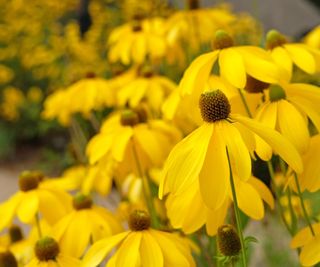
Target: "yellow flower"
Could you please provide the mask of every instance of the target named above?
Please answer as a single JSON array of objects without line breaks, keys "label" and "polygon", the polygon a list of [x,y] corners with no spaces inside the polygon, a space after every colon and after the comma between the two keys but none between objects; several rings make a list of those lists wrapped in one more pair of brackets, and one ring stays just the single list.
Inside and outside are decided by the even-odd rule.
[{"label": "yellow flower", "polygon": [[23,104],[25,99],[23,94],[22,91],[16,88],[12,87],[6,87],[3,91],[2,102],[0,105],[0,115],[8,120],[14,120],[18,119],[20,115],[19,113],[19,109]]},{"label": "yellow flower", "polygon": [[[77,259],[68,255],[63,252],[60,252],[60,248],[57,242],[53,238],[49,237],[44,237],[39,239],[35,245],[35,253],[36,257],[33,258],[25,267],[77,267],[81,266],[81,262]],[[76,238],[73,243],[76,244]]]},{"label": "yellow flower", "polygon": [[318,49],[320,49],[320,25],[316,27],[305,36],[303,42],[311,47]]},{"label": "yellow flower", "polygon": [[11,69],[4,65],[0,64],[0,84],[4,84],[10,82],[14,76],[14,72]]},{"label": "yellow flower", "polygon": [[53,224],[67,213],[71,205],[71,198],[68,194],[61,190],[53,188],[50,189],[42,186],[41,182],[38,177],[29,172],[23,172],[20,177],[19,182],[20,190],[6,201],[0,205],[0,213],[1,217],[0,228],[2,230],[11,223],[15,215],[24,223],[31,223],[38,211],[40,212],[45,219],[51,224]]},{"label": "yellow flower", "polygon": [[163,76],[157,75],[150,67],[146,66],[141,68],[139,72],[139,76],[134,80],[121,87],[117,94],[118,102],[119,106],[125,106],[126,104],[130,107],[133,108],[137,107],[141,102],[145,103],[149,106],[151,110],[157,114],[160,112],[161,105],[169,94],[177,87],[175,83]]},{"label": "yellow flower", "polygon": [[115,218],[110,212],[103,208],[95,205],[93,205],[91,197],[79,194],[74,197],[73,204],[73,210],[67,215],[57,222],[53,229],[53,235],[60,245],[60,248],[68,254],[77,258],[81,257],[89,244],[91,239],[94,242],[102,238],[108,237],[121,231],[122,228]]},{"label": "yellow flower", "polygon": [[180,133],[172,126],[161,120],[148,120],[147,114],[145,109],[137,109],[136,111],[130,110],[126,110],[115,114],[105,121],[101,128],[100,133],[93,137],[90,141],[87,147],[87,153],[90,163],[93,164],[99,161],[107,162],[110,158],[118,162],[123,163],[128,167],[122,166],[132,172],[133,170],[137,173],[135,159],[136,155],[141,163],[142,170],[154,166],[161,166],[173,145],[180,139]]},{"label": "yellow flower", "polygon": [[36,87],[33,87],[29,88],[29,89],[27,93],[27,97],[29,101],[30,100],[32,102],[38,103],[42,100],[43,96],[43,94],[40,88]]},{"label": "yellow flower", "polygon": [[214,51],[201,55],[194,60],[185,72],[179,86],[180,86],[183,94],[192,94],[193,91],[199,89],[203,89],[208,79],[214,64],[218,60],[220,71],[220,76],[237,88],[244,88],[247,80],[247,74],[260,81],[271,83],[276,83],[279,79],[279,69],[273,62],[271,56],[264,50],[258,47],[250,46],[235,46],[231,37],[225,31],[217,31],[214,42],[213,43]]},{"label": "yellow flower", "polygon": [[[216,235],[218,227],[224,224],[230,204],[232,203],[232,196],[231,189],[228,185],[228,195],[227,197],[219,208],[215,210],[209,209],[204,202],[200,190],[198,181],[194,181],[185,191],[180,194],[176,194],[170,193],[167,198],[166,203],[167,213],[173,227],[177,229],[180,228],[187,234],[193,233],[201,228],[206,223],[207,234],[211,235]],[[274,206],[274,202],[272,194],[266,186],[258,179],[254,177],[250,177],[248,181],[243,181],[236,176],[234,176],[239,208],[248,216],[255,220],[261,220],[264,216],[264,212],[263,199],[272,209]]]},{"label": "yellow flower", "polygon": [[110,267],[124,267],[147,266],[159,267],[170,266],[182,266],[187,267],[195,266],[190,250],[186,243],[173,234],[159,231],[150,228],[150,217],[145,211],[137,210],[130,215],[129,222],[130,231],[127,231],[111,237],[99,241],[92,246],[88,251],[83,260],[83,267],[92,267],[96,266],[120,243],[119,247],[113,256],[109,260],[107,266]]},{"label": "yellow flower", "polygon": [[288,43],[286,38],[277,31],[275,30],[270,30],[267,35],[267,39],[266,43],[267,49],[271,50],[271,55],[275,62],[281,67],[282,73],[281,73],[285,80],[290,80],[292,72],[293,64],[297,65],[301,69],[307,73],[312,74],[316,72],[316,70],[320,70],[320,65],[318,62],[320,58],[320,52],[313,48],[301,43]]},{"label": "yellow flower", "polygon": [[281,157],[296,171],[300,173],[302,170],[302,161],[298,153],[290,142],[277,132],[253,120],[237,114],[230,113],[230,105],[227,98],[220,90],[202,93],[199,103],[201,114],[204,121],[202,125],[181,141],[174,147],[169,155],[164,167],[163,178],[160,185],[159,192],[160,197],[169,192],[178,195],[188,189],[195,181],[199,181],[200,192],[206,206],[214,210],[218,209],[226,200],[228,192],[230,172],[226,150],[228,150],[232,167],[232,172],[242,180],[247,181],[251,175],[251,160],[250,155],[255,151],[259,154],[256,150],[255,135],[262,139],[272,147],[277,154]]},{"label": "yellow flower", "polygon": [[301,247],[301,252],[299,257],[300,261],[303,266],[313,266],[319,262],[320,262],[320,253],[319,255],[320,247],[320,223],[315,223],[317,224],[312,224],[312,227],[315,233],[315,236],[313,236],[309,227],[306,227],[299,231],[293,238],[290,245],[292,249],[295,249]]},{"label": "yellow flower", "polygon": [[[256,115],[257,120],[269,127],[277,130],[290,140],[300,153],[304,153],[308,149],[310,139],[308,127],[308,121],[305,119],[309,117],[318,130],[320,130],[320,113],[318,107],[320,99],[320,88],[309,84],[295,83],[291,84],[287,83],[278,84],[272,85],[265,92],[266,101],[260,105]],[[262,141],[257,139],[257,150],[262,150],[267,154],[261,153],[261,158],[265,160],[270,157],[272,150]]]},{"label": "yellow flower", "polygon": [[147,55],[152,60],[160,59],[165,55],[167,46],[164,34],[164,25],[165,21],[161,18],[151,18],[153,19],[136,20],[131,23],[128,23],[118,27],[111,32],[108,42],[109,50],[108,57],[111,62],[121,61],[123,64],[127,65],[131,63],[135,63],[140,64],[145,62]]}]

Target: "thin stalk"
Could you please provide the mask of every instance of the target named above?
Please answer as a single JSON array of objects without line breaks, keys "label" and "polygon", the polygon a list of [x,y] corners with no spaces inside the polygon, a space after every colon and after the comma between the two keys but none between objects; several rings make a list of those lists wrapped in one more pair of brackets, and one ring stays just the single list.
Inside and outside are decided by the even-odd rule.
[{"label": "thin stalk", "polygon": [[228,160],[230,175],[230,184],[232,192],[234,207],[236,219],[238,233],[240,238],[240,241],[242,249],[241,248],[242,256],[242,263],[243,267],[247,267],[247,263],[245,247],[243,234],[242,229],[241,220],[240,216],[238,203],[236,193],[236,191],[233,178],[231,164],[227,147],[226,150]]},{"label": "thin stalk", "polygon": [[42,233],[40,224],[39,213],[37,212],[35,216],[36,226],[38,232],[39,240],[42,236]]},{"label": "thin stalk", "polygon": [[242,89],[238,89],[239,94],[241,98],[243,104],[247,113],[250,118],[254,118],[253,117],[247,102],[243,93],[241,90]]},{"label": "thin stalk", "polygon": [[133,154],[138,172],[140,177],[141,177],[143,186],[142,185],[144,197],[150,214],[151,216],[152,224],[155,228],[159,228],[160,224],[158,220],[157,216],[152,197],[151,198],[151,193],[149,185],[149,182],[144,174],[139,158],[138,154],[136,149],[134,140],[132,138],[132,148]]},{"label": "thin stalk", "polygon": [[301,205],[304,217],[308,225],[313,236],[315,236],[315,232],[312,226],[312,224],[308,214],[305,206],[304,201],[301,190],[297,175],[294,171],[294,178],[295,182],[298,192],[298,196],[300,200]]}]

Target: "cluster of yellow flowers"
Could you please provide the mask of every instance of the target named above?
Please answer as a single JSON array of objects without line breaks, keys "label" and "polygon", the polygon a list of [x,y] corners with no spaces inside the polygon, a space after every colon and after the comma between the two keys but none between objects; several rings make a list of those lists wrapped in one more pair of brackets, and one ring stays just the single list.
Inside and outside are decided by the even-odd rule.
[{"label": "cluster of yellow flowers", "polygon": [[[61,177],[50,178],[37,171],[24,171],[19,178],[19,191],[0,205],[0,231],[5,230],[0,243],[0,266],[55,267],[94,267],[104,263],[108,267],[177,267],[234,265],[237,260],[243,266],[248,266],[247,244],[254,238],[243,236],[243,216],[259,221],[265,217],[264,201],[272,209],[277,208],[277,213],[292,237],[291,248],[300,248],[300,261],[303,266],[311,266],[320,262],[320,226],[303,192],[308,191],[314,193],[320,189],[320,168],[318,162],[320,155],[320,88],[295,78],[300,72],[311,78],[320,72],[319,27],[300,42],[294,42],[276,30],[271,30],[264,37],[258,23],[249,16],[235,14],[226,6],[202,9],[197,0],[188,0],[186,10],[174,12],[161,6],[164,16],[152,15],[152,1],[122,1],[127,8],[129,20],[111,31],[106,42],[107,54],[104,59],[95,49],[101,49],[100,38],[88,37],[87,42],[80,41],[75,24],[67,25],[66,44],[80,61],[74,60],[73,70],[57,75],[49,78],[64,77],[61,83],[70,84],[72,77],[84,77],[64,88],[53,92],[44,102],[43,119],[57,119],[63,126],[69,127],[79,163],[64,171]],[[87,35],[101,35],[101,25],[105,25],[102,6],[93,1],[91,7],[99,23],[98,31],[91,29]],[[63,48],[58,55],[53,51],[43,49],[44,68],[58,67],[51,62],[65,56]],[[264,183],[258,173],[253,171],[257,161],[262,161],[269,173],[270,181]],[[79,114],[91,127],[93,133],[88,141],[79,122]],[[40,61],[29,54],[24,57],[24,65],[29,68]],[[24,237],[16,219],[31,227],[28,237]],[[112,204],[110,210],[98,202],[106,198]],[[55,13],[61,10],[55,6],[56,1],[49,1]],[[22,1],[12,1],[18,10]],[[307,228],[298,230],[303,220]],[[107,69],[111,75],[101,76]],[[59,48],[63,39],[56,39]],[[44,71],[43,65],[37,73]],[[63,87],[57,82],[57,88]]]}]

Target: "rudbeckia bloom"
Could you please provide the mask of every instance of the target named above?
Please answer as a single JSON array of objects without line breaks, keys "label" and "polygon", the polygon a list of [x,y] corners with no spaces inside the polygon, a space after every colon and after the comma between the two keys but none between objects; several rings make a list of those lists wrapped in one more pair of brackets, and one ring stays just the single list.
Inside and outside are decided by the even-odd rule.
[{"label": "rudbeckia bloom", "polygon": [[220,76],[237,88],[244,88],[246,84],[247,74],[260,81],[271,83],[276,83],[279,79],[279,69],[272,60],[271,56],[264,50],[258,47],[250,46],[235,46],[231,37],[225,31],[217,31],[213,45],[214,51],[201,55],[194,60],[185,72],[179,86],[182,88],[182,94],[192,94],[192,91],[198,89],[202,89],[207,81],[212,70],[214,63],[218,60],[220,71]]},{"label": "rudbeckia bloom", "polygon": [[303,42],[309,46],[318,49],[320,49],[320,25],[316,27],[311,31],[304,37]]},{"label": "rudbeckia bloom", "polygon": [[122,166],[122,167],[136,170],[135,161],[135,156],[134,151],[136,151],[137,156],[141,162],[141,166],[143,169],[154,166],[161,166],[173,145],[180,139],[180,133],[176,128],[163,121],[157,120],[147,119],[147,114],[145,109],[140,108],[135,110],[125,110],[120,113],[116,113],[104,122],[99,133],[91,139],[87,147],[87,153],[90,163],[93,164],[99,161],[107,162],[110,158],[118,162],[122,162],[128,167]]},{"label": "rudbeckia bloom", "polygon": [[62,252],[60,252],[60,248],[57,242],[53,238],[49,237],[44,237],[39,239],[35,245],[35,256],[25,267],[77,267],[81,266],[81,262],[77,259],[66,254]]},{"label": "rudbeckia bloom", "polygon": [[[306,118],[310,119],[318,130],[320,130],[320,114],[318,106],[320,102],[320,88],[313,85],[298,83],[289,84],[284,82],[279,84],[271,85],[268,90],[265,90],[265,97],[266,101],[261,104],[256,114],[256,119],[269,127],[277,130],[287,138],[297,148],[300,153],[304,153],[308,149],[310,139],[308,127],[308,122]],[[269,147],[269,151],[264,141],[258,140],[257,145],[259,151],[264,150],[261,154],[263,159],[270,158],[271,150]]]},{"label": "rudbeckia bloom", "polygon": [[95,267],[112,251],[114,247],[119,246],[116,252],[109,260],[107,264],[108,267],[131,267],[142,266],[147,267],[151,266],[156,267],[163,267],[180,266],[187,267],[195,266],[190,250],[186,243],[181,241],[178,237],[173,234],[159,231],[150,228],[150,217],[145,211],[137,210],[130,215],[129,222],[130,230],[108,238],[96,242],[87,252],[83,260],[83,267]]},{"label": "rudbeckia bloom", "polygon": [[293,238],[290,245],[292,249],[295,249],[301,247],[301,252],[299,257],[300,261],[303,266],[313,266],[319,262],[320,262],[320,223],[315,223],[317,224],[312,224],[312,227],[315,235],[314,236],[311,232],[310,227],[306,227],[299,231]]},{"label": "rudbeckia bloom", "polygon": [[[232,202],[232,194],[230,186],[228,184],[228,195],[220,207],[215,210],[209,209],[204,202],[199,187],[199,183],[196,179],[183,193],[177,195],[170,193],[167,198],[166,201],[167,214],[172,226],[176,229],[181,228],[186,234],[190,234],[200,229],[205,223],[208,235],[216,235],[218,227],[224,224],[230,206]],[[237,189],[237,199],[239,208],[247,215],[254,220],[261,220],[264,216],[264,210],[263,199],[272,209],[274,206],[274,201],[271,193],[267,187],[258,179],[254,177],[250,177],[248,181],[243,181],[236,176],[234,176],[236,191]],[[212,179],[216,178],[213,173]]]},{"label": "rudbeckia bloom", "polygon": [[292,72],[293,64],[294,64],[307,73],[312,74],[316,72],[316,70],[320,70],[320,65],[318,62],[320,58],[320,52],[313,48],[301,43],[288,43],[287,39],[276,30],[270,30],[267,35],[266,45],[267,49],[271,50],[271,55],[275,62],[281,67],[282,71],[282,76],[284,76],[286,80],[290,80]]},{"label": "rudbeckia bloom", "polygon": [[81,257],[89,244],[91,239],[94,242],[100,239],[120,232],[122,229],[120,225],[112,214],[104,208],[93,205],[91,197],[79,194],[73,198],[73,211],[64,217],[54,226],[53,233],[54,237],[58,241],[60,248],[68,254],[77,258]]},{"label": "rudbeckia bloom", "polygon": [[275,152],[287,162],[295,171],[302,172],[302,162],[300,156],[291,143],[277,132],[251,119],[230,112],[231,107],[227,98],[220,90],[215,90],[201,95],[199,102],[201,114],[204,121],[202,125],[181,141],[174,147],[169,155],[164,167],[163,174],[163,178],[160,185],[159,192],[160,199],[166,193],[170,192],[175,195],[179,195],[189,188],[191,184],[198,180],[202,198],[207,207],[213,210],[218,209],[225,201],[228,195],[229,179],[230,175],[228,159],[226,151],[227,149],[229,154],[233,173],[238,176],[241,180],[246,181],[251,177],[251,160],[250,156],[256,148],[255,139],[255,135],[260,137],[273,148]]},{"label": "rudbeckia bloom", "polygon": [[[37,213],[40,212],[44,219],[48,221],[50,224],[54,224],[59,219],[65,215],[69,210],[71,206],[71,197],[64,191],[53,188],[50,189],[42,186],[39,177],[35,176],[32,172],[23,172],[19,179],[19,184],[20,190],[5,202],[1,204],[0,209],[1,220],[0,225],[1,230],[12,222],[15,215],[24,223],[31,223]],[[54,206],[54,212],[52,209]]]},{"label": "rudbeckia bloom", "polygon": [[108,41],[109,50],[108,55],[108,59],[112,62],[120,61],[126,65],[133,63],[142,64],[146,59],[148,55],[151,60],[159,59],[165,56],[167,46],[164,34],[164,20],[161,18],[153,18],[142,20],[138,19],[133,21],[132,23],[128,23],[118,27],[111,32]]}]

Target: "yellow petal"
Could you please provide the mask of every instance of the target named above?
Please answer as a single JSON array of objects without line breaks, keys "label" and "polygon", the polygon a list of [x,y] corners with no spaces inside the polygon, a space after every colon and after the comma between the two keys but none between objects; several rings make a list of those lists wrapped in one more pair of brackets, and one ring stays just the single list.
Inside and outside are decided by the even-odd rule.
[{"label": "yellow petal", "polygon": [[185,72],[181,81],[179,85],[180,90],[182,94],[183,95],[187,94],[191,94],[195,89],[200,88],[204,88],[207,81],[211,72],[212,67],[218,56],[219,52],[219,50],[216,51],[204,54],[196,58],[191,64]]},{"label": "yellow petal", "polygon": [[142,34],[138,34],[135,39],[131,46],[132,50],[131,54],[132,56],[133,61],[136,63],[141,63],[144,61],[146,54],[147,51],[146,42],[145,36]]},{"label": "yellow petal", "polygon": [[[307,244],[314,238],[309,227],[305,227],[296,234],[291,241],[290,246],[293,249],[303,246]],[[320,223],[315,223],[317,224],[312,224],[313,229],[316,235],[318,235],[320,232]]]},{"label": "yellow petal", "polygon": [[300,68],[306,72],[310,74],[311,74],[315,73],[316,67],[315,60],[311,53],[308,51],[304,45],[292,44],[287,44],[283,47],[287,50],[291,57],[294,63]]},{"label": "yellow petal", "polygon": [[268,188],[263,182],[256,178],[252,176],[248,181],[257,191],[262,199],[269,205],[272,210],[274,207],[274,199],[272,194]]},{"label": "yellow petal", "polygon": [[152,235],[159,245],[162,251],[164,262],[164,266],[184,267],[188,267],[190,266],[189,262],[183,254],[177,247],[175,243],[177,241],[174,239],[169,237],[173,234],[166,233],[151,229],[152,230],[149,230],[150,234]]},{"label": "yellow petal", "polygon": [[271,51],[271,55],[273,59],[277,64],[279,66],[281,66],[281,78],[285,79],[284,80],[289,82],[291,80],[292,70],[292,61],[290,56],[287,51],[282,47],[280,46],[275,48]]},{"label": "yellow petal", "polygon": [[223,203],[226,197],[228,192],[229,180],[229,174],[230,176],[228,161],[226,153],[226,145],[221,135],[223,134],[223,128],[220,124],[225,122],[219,122],[214,124],[214,130],[207,150],[206,157],[203,164],[201,171],[199,175],[199,179],[200,191],[204,202],[209,209],[215,210],[219,208]]},{"label": "yellow petal", "polygon": [[288,138],[291,143],[297,148],[300,153],[304,153],[307,149],[310,141],[308,128],[307,123],[304,119],[300,112],[291,104],[285,100],[280,100],[278,103],[278,124],[281,132],[284,136]]},{"label": "yellow petal", "polygon": [[80,260],[77,259],[60,253],[57,258],[56,261],[58,262],[59,266],[60,267],[77,267],[81,266],[81,264]]},{"label": "yellow petal", "polygon": [[103,134],[103,133],[95,136],[91,139],[87,146],[86,151],[86,155],[88,156],[90,164],[94,164],[95,163],[99,160],[108,152],[111,147],[113,143],[112,136],[109,132],[109,134]]},{"label": "yellow petal", "polygon": [[241,180],[248,180],[251,175],[251,161],[250,154],[237,128],[230,123],[221,123],[222,129],[223,137],[227,146],[233,170],[238,176]]},{"label": "yellow petal", "polygon": [[319,262],[320,262],[320,236],[316,237],[309,243],[302,248],[300,255],[300,261],[303,266],[313,266]]},{"label": "yellow petal", "polygon": [[161,249],[157,242],[154,238],[148,231],[144,231],[142,234],[141,245],[140,249],[141,251],[141,259],[142,267],[151,267],[149,266],[158,267],[163,267],[163,257]]},{"label": "yellow petal", "polygon": [[24,193],[20,192],[18,192],[11,197],[5,202],[0,205],[0,219],[1,217],[0,224],[0,231],[1,231],[6,227],[8,227],[11,223],[15,214],[17,208],[21,199],[22,198]]},{"label": "yellow petal", "polygon": [[92,246],[85,255],[83,261],[82,267],[90,267],[97,266],[100,262],[104,261],[103,260],[113,248],[125,238],[131,232],[127,231],[129,232],[124,232],[105,239],[98,241],[92,245]]},{"label": "yellow petal", "polygon": [[[264,210],[263,203],[258,193],[253,187],[250,183],[244,182],[239,179],[240,178],[234,177],[236,194],[238,202],[239,208],[246,214],[250,217],[256,220],[259,220],[263,218],[264,214]],[[230,191],[230,196],[232,199],[232,195]]]},{"label": "yellow petal", "polygon": [[119,161],[119,162],[123,160],[125,151],[129,142],[130,142],[130,138],[132,137],[133,133],[133,129],[130,127],[122,127],[121,131],[119,131],[117,137],[116,135],[113,141],[112,148],[112,154],[115,160]]},{"label": "yellow petal", "polygon": [[20,220],[24,223],[29,223],[34,219],[36,214],[39,210],[39,199],[36,190],[31,190],[33,191],[26,192],[23,197],[17,209],[17,215]]},{"label": "yellow petal", "polygon": [[236,120],[240,122],[245,126],[267,142],[273,149],[276,153],[280,155],[287,164],[293,168],[297,173],[301,173],[303,169],[303,166],[301,158],[299,154],[292,144],[285,138],[277,132],[251,119],[246,118],[239,115],[233,114],[232,117]]},{"label": "yellow petal", "polygon": [[221,50],[219,57],[220,75],[230,83],[236,87],[241,89],[245,87],[246,81],[246,74],[242,57],[235,49],[230,48]]},{"label": "yellow petal", "polygon": [[127,237],[121,245],[117,253],[115,265],[118,267],[137,267],[140,261],[140,245],[142,236],[142,232],[132,232],[131,234],[127,236]]},{"label": "yellow petal", "polygon": [[221,207],[214,211],[209,209],[207,209],[207,218],[206,225],[207,233],[212,236],[215,235],[216,235],[218,228],[223,224],[224,224],[227,214],[229,205],[230,205],[230,202],[228,198],[226,198],[226,199],[222,205],[221,206]]},{"label": "yellow petal", "polygon": [[198,177],[204,161],[206,154],[209,142],[210,141],[213,129],[213,124],[205,123],[181,141],[173,148],[168,157],[165,164],[163,172],[163,178],[160,184],[159,193],[159,197],[162,198],[163,194],[163,189],[167,186],[174,194],[178,194],[182,192],[192,184]]}]

